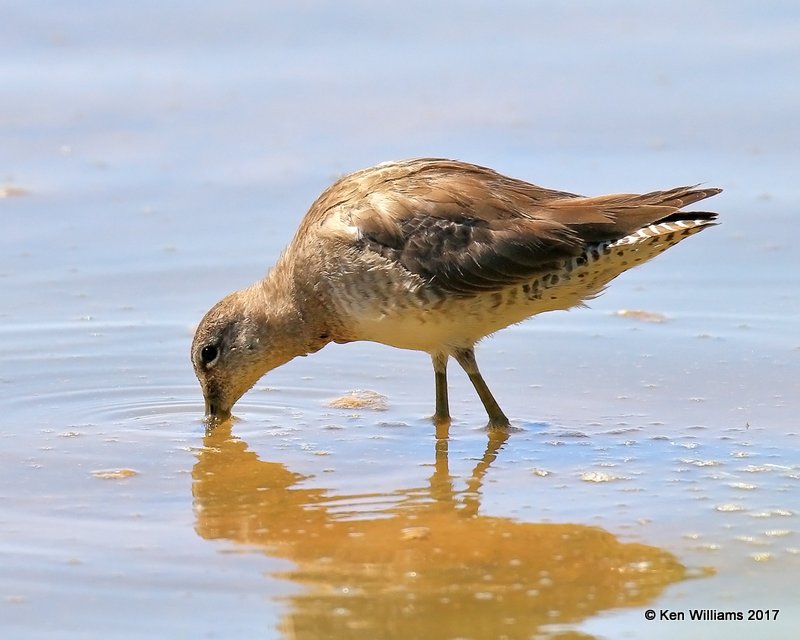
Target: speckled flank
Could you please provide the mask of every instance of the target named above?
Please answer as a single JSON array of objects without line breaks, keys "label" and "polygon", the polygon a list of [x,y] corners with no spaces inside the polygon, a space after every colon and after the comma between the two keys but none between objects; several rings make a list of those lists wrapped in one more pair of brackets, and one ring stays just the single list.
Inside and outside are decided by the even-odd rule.
[{"label": "speckled flank", "polygon": [[600,294],[611,281],[625,271],[648,261],[689,236],[714,223],[706,218],[650,225],[618,240],[589,245],[580,255],[564,260],[555,268],[525,283],[482,295],[456,297],[442,295],[425,287],[421,279],[378,265],[364,272],[337,276],[337,296],[333,299],[338,316],[351,318],[350,330],[363,338],[400,348],[428,351],[440,349],[442,345],[457,348],[473,344],[485,336],[539,313],[572,308]]},{"label": "speckled flank", "polygon": [[616,241],[591,244],[581,255],[563,262],[562,268],[547,274],[540,279],[541,284],[527,296],[541,306],[535,313],[572,307],[596,296],[616,277],[625,271],[648,261],[692,234],[696,233],[713,222],[702,219],[650,225]]}]

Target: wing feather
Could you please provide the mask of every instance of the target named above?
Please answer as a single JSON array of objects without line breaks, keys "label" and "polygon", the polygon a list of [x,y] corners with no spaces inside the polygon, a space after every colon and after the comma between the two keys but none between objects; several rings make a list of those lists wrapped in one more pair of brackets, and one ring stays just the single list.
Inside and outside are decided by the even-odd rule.
[{"label": "wing feather", "polygon": [[682,207],[716,194],[721,190],[691,186],[642,194],[618,194],[590,197],[546,189],[502,175],[484,167],[448,160],[426,159],[383,165],[348,176],[324,193],[306,217],[320,219],[337,213],[346,225],[358,229],[358,241],[365,251],[375,252],[422,278],[429,286],[447,294],[468,295],[497,290],[526,281],[554,267],[561,260],[582,253],[588,244],[616,240],[658,221],[716,215],[678,210]]}]

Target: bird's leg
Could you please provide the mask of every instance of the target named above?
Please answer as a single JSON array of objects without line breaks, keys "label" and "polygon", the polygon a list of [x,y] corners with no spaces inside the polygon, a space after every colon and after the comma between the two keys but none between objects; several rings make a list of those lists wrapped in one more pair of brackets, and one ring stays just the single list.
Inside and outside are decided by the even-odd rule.
[{"label": "bird's leg", "polygon": [[462,367],[469,377],[489,416],[489,427],[507,429],[510,425],[509,420],[499,406],[485,382],[479,371],[475,357],[473,348],[455,350],[453,354],[458,363]]},{"label": "bird's leg", "polygon": [[440,352],[431,354],[435,378],[435,412],[432,418],[436,427],[437,433],[437,438],[441,439],[448,437],[449,426],[451,421],[449,410],[448,394],[446,370],[449,357],[447,353]]}]

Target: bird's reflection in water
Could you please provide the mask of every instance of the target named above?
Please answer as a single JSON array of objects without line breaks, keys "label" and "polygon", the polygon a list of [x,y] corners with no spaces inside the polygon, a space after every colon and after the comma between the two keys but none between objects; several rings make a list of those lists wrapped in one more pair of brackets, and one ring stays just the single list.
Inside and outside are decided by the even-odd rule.
[{"label": "bird's reflection in water", "polygon": [[669,552],[650,546],[623,542],[601,528],[576,524],[529,523],[479,514],[481,481],[506,439],[490,438],[486,452],[467,481],[467,489],[458,493],[448,469],[446,441],[438,441],[435,468],[427,487],[405,489],[384,497],[392,505],[378,517],[374,514],[342,513],[341,505],[379,497],[373,494],[336,496],[323,489],[304,487],[304,477],[279,463],[263,461],[224,424],[207,435],[192,474],[198,534],[207,539],[222,539],[263,548],[269,555],[293,561],[295,568],[283,576],[304,587],[300,595],[290,596],[281,628],[287,638],[519,638],[574,625],[606,609],[642,606],[654,599],[666,586],[686,578],[686,569]]}]

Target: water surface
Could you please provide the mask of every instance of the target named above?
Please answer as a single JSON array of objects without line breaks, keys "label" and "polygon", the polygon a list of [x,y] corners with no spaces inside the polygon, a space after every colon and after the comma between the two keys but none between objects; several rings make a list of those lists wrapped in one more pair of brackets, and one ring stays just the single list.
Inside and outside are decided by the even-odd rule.
[{"label": "water surface", "polygon": [[[562,3],[405,3],[392,8],[357,2],[319,4],[85,2],[7,5],[0,29],[3,56],[0,146],[2,413],[0,425],[0,626],[4,637],[531,638],[789,637],[800,624],[795,592],[800,570],[799,531],[800,264],[793,237],[797,192],[800,14],[792,3],[676,3],[655,8],[623,0],[577,11]],[[217,298],[260,277],[289,239],[309,203],[336,175],[387,159],[422,155],[462,157],[547,186],[587,193],[646,190],[702,181],[726,190],[707,203],[724,221],[620,279],[588,309],[542,316],[485,341],[478,354],[485,377],[518,430],[507,440],[486,437],[483,410],[465,376],[452,371],[450,440],[436,442],[432,425],[433,377],[427,356],[368,344],[336,345],[270,373],[237,406],[237,420],[206,435],[200,393],[187,356],[194,324]],[[645,610],[780,610],[776,622],[647,622]],[[330,402],[362,389],[381,402],[338,409]],[[659,323],[617,314],[626,308],[656,314]]]}]

